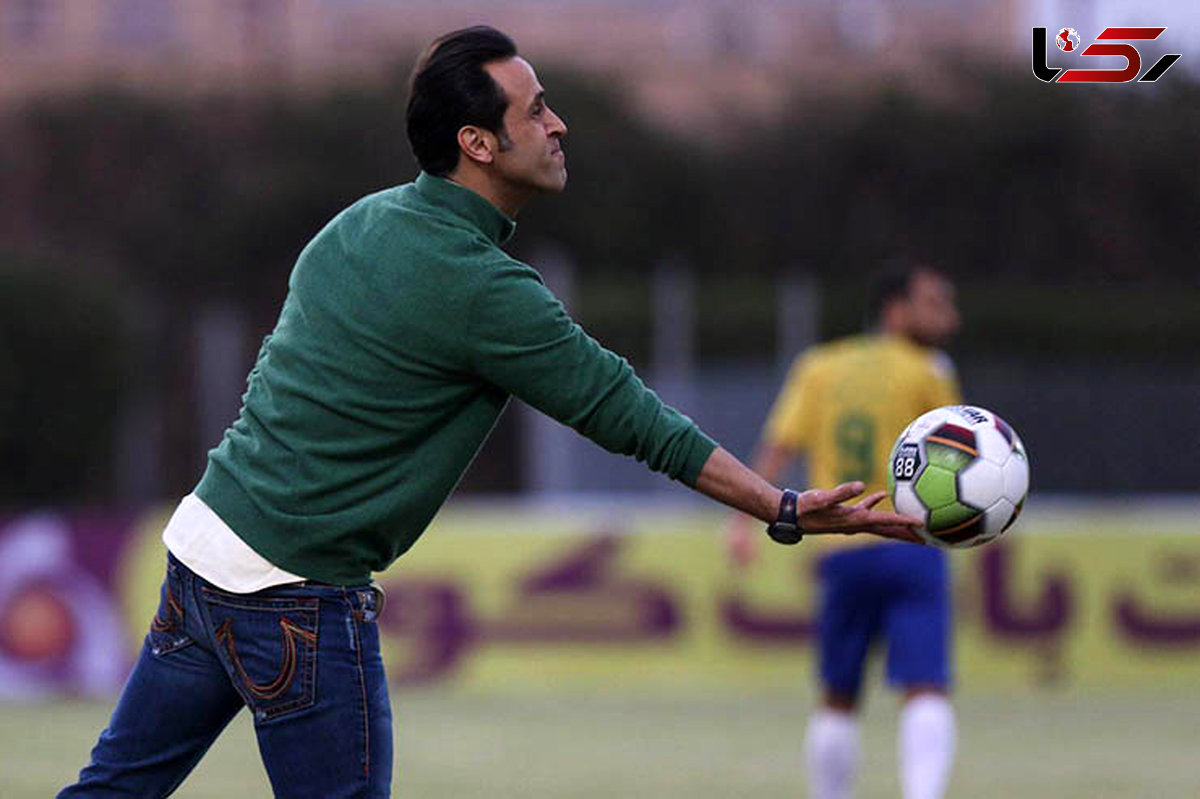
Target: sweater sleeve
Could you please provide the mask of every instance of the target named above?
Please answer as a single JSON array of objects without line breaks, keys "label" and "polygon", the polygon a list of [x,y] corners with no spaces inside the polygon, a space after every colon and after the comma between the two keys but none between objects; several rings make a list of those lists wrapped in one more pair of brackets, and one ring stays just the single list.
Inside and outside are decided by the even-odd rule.
[{"label": "sweater sleeve", "polygon": [[661,401],[638,377],[625,359],[601,346],[575,323],[535,270],[514,260],[489,267],[474,297],[467,326],[473,369],[479,376],[585,436],[611,452],[628,455],[692,487],[716,444],[690,419]]}]

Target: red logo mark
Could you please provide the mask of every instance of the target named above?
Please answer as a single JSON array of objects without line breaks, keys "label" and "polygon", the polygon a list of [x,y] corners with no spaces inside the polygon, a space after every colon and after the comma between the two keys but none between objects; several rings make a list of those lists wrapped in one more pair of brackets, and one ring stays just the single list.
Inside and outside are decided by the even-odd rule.
[{"label": "red logo mark", "polygon": [[[1136,47],[1126,42],[1155,40],[1165,31],[1166,27],[1108,27],[1099,35],[1097,41],[1118,43],[1093,43],[1081,52],[1081,56],[1119,56],[1126,60],[1125,68],[1118,69],[1071,69],[1051,68],[1046,64],[1047,28],[1033,28],[1033,70],[1035,77],[1045,82],[1074,83],[1123,83],[1137,79],[1141,82],[1154,82],[1182,56],[1178,54],[1164,54],[1139,80],[1138,75],[1141,70],[1141,56]],[[1075,52],[1081,40],[1074,28],[1062,28],[1054,40],[1062,52]]]}]

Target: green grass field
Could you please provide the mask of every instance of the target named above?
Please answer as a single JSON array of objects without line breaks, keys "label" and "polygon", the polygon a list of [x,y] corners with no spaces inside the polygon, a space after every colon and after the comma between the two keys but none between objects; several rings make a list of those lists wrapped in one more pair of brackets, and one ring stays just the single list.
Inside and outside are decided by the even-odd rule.
[{"label": "green grass field", "polygon": [[[447,799],[522,797],[588,799],[686,797],[690,799],[803,796],[800,751],[809,697],[802,695],[632,698],[626,695],[501,697],[412,692],[392,696],[398,720],[396,796]],[[1200,794],[1200,697],[1158,694],[1106,696],[1045,693],[959,699],[960,755],[951,785],[951,797],[1106,799],[1110,797],[1192,797]],[[50,797],[80,767],[110,709],[101,703],[57,703],[0,707],[0,798],[18,799]],[[183,797],[251,797],[271,794],[258,758],[249,718],[242,713],[176,795]],[[859,797],[898,797],[894,755],[895,699],[881,693],[871,699],[866,719],[864,765]]]}]

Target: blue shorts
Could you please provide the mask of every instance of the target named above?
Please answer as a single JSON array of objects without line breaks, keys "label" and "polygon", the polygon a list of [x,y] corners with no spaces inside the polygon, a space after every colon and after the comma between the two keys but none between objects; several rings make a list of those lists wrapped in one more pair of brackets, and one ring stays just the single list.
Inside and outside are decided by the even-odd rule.
[{"label": "blue shorts", "polygon": [[888,543],[837,552],[826,557],[820,564],[821,589],[818,622],[820,673],[827,691],[841,696],[858,697],[866,658],[871,645],[882,636],[888,643],[887,668],[888,682],[896,686],[930,685],[948,689],[950,681],[951,603],[945,551],[904,543]]}]

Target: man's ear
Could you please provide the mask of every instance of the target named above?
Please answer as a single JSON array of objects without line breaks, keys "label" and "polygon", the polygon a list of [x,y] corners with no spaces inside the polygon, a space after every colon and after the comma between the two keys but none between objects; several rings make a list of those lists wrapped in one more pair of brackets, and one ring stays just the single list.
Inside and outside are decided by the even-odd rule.
[{"label": "man's ear", "polygon": [[459,129],[457,137],[458,144],[462,153],[473,161],[479,164],[491,164],[499,147],[498,140],[493,133],[477,126],[467,125]]}]

